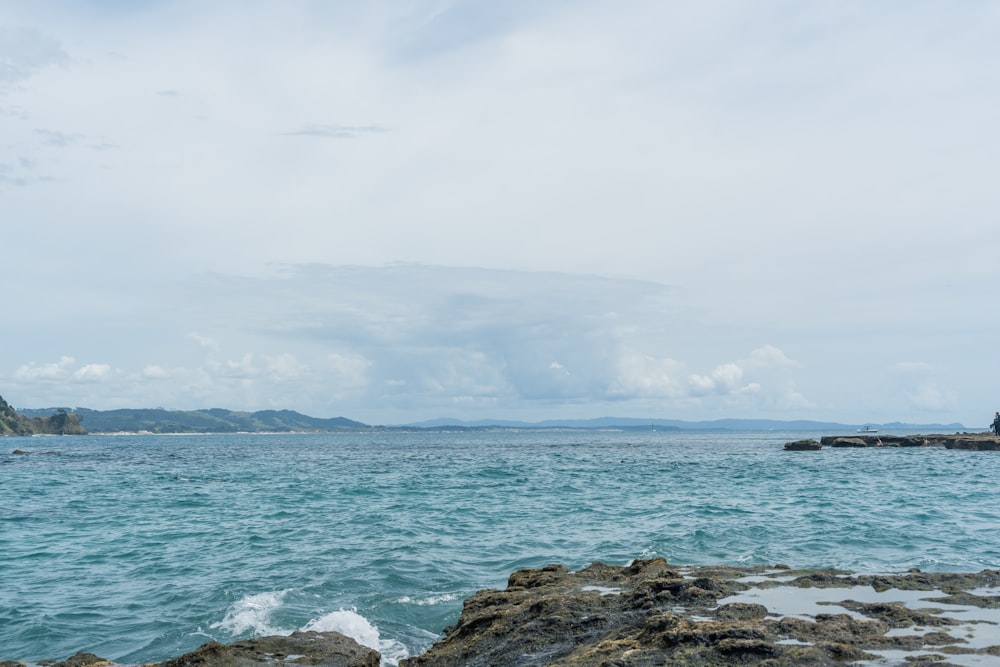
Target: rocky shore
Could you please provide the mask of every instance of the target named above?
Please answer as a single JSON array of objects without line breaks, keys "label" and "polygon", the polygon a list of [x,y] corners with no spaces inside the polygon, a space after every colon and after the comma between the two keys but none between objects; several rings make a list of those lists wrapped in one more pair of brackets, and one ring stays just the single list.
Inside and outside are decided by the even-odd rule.
[{"label": "rocky shore", "polygon": [[807,451],[818,450],[824,447],[843,448],[888,447],[943,447],[947,449],[974,450],[1000,450],[1000,438],[990,433],[958,433],[951,435],[934,434],[924,435],[910,435],[902,436],[861,433],[854,435],[823,436],[820,440],[808,439],[785,443],[784,449],[790,451]]},{"label": "rocky shore", "polygon": [[[456,625],[443,629],[444,637],[422,655],[402,660],[400,667],[629,666],[676,665],[709,667],[735,664],[764,666],[873,664],[890,665],[964,665],[1000,663],[1000,569],[974,573],[928,573],[912,570],[905,573],[860,575],[834,570],[792,570],[782,564],[769,567],[679,566],[658,558],[619,566],[597,563],[576,572],[557,564],[512,573],[504,590],[481,590],[466,600]],[[378,653],[336,633],[305,633],[240,641],[226,646],[211,641],[191,653],[160,663],[158,667],[317,665],[333,667],[373,667],[381,661]],[[79,654],[50,667],[105,667],[114,664],[89,654]],[[22,667],[25,663],[1,662],[0,667]]]},{"label": "rocky shore", "polygon": [[[381,659],[379,652],[360,645],[353,639],[336,632],[296,632],[289,636],[270,636],[240,641],[226,645],[211,641],[188,653],[159,663],[150,663],[144,667],[237,667],[294,665],[324,667],[379,667]],[[9,660],[0,662],[0,667],[116,667],[116,663],[90,653],[80,652],[62,661],[41,661],[30,663]]]}]

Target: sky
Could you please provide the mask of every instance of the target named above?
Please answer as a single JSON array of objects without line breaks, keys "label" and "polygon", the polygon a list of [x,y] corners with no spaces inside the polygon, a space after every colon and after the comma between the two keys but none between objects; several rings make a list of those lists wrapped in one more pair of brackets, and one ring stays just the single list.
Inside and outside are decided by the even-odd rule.
[{"label": "sky", "polygon": [[342,416],[373,424],[400,424],[435,418],[544,420],[611,416],[692,420],[743,418],[962,424],[985,429],[1000,406],[998,215],[1000,143],[1000,3],[992,1],[676,0],[350,0],[128,0],[0,0],[0,394],[15,407],[294,409],[318,417]]}]

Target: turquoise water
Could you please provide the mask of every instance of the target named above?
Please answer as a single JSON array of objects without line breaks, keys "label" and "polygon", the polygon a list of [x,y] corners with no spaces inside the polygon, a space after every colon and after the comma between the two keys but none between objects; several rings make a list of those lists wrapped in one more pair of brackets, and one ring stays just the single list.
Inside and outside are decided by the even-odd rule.
[{"label": "turquoise water", "polygon": [[[782,443],[820,433],[588,433],[501,433],[60,437],[2,440],[0,458],[0,659],[61,659],[81,649],[128,664],[163,659],[188,651],[212,638],[220,641],[304,629],[338,630],[382,651],[387,665],[425,650],[457,617],[464,599],[478,589],[503,587],[510,571],[557,562],[575,568],[599,560],[620,565],[635,557],[662,556],[677,564],[786,564],[796,567],[837,567],[858,571],[971,571],[1000,567],[1000,452],[963,452],[935,448],[827,449],[817,452],[783,452]],[[34,453],[10,455],[15,448]]]}]

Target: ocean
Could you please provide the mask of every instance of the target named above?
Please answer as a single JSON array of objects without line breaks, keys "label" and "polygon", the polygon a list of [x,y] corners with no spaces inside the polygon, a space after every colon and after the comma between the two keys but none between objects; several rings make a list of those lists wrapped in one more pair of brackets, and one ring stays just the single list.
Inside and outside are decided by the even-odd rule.
[{"label": "ocean", "polygon": [[0,446],[0,659],[62,659],[80,650],[130,665],[177,656],[213,639],[225,643],[253,636],[307,629],[340,631],[383,653],[385,666],[425,651],[458,616],[464,599],[481,588],[503,588],[512,571],[557,562],[576,569],[597,561],[623,565],[635,557],[663,557],[674,564],[786,564],[792,567],[836,567],[857,572],[970,571],[1000,567],[1000,452],[957,451],[940,448],[825,449],[814,452],[784,452],[783,443],[824,434],[804,432],[548,432],[267,434],[5,438]]}]

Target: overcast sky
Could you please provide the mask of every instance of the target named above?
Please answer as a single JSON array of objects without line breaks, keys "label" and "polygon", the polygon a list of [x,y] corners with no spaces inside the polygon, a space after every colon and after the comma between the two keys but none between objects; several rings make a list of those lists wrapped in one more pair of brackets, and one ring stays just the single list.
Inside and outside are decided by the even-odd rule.
[{"label": "overcast sky", "polygon": [[984,429],[1000,406],[1000,186],[1000,2],[900,0],[511,1],[415,0],[323,1],[0,0],[0,279],[3,283],[0,394],[18,409],[49,406],[286,409],[388,425],[440,417],[525,419],[585,417],[818,419],[850,422],[957,422]]}]

